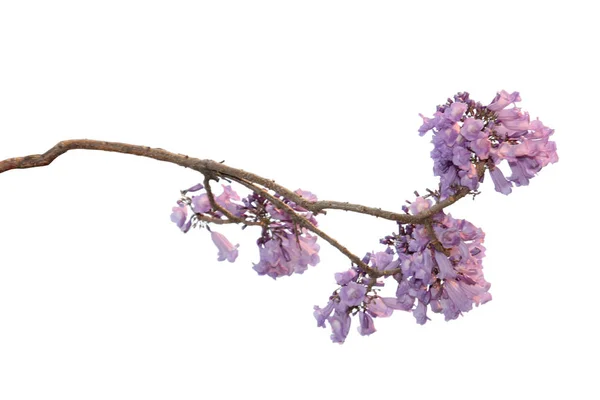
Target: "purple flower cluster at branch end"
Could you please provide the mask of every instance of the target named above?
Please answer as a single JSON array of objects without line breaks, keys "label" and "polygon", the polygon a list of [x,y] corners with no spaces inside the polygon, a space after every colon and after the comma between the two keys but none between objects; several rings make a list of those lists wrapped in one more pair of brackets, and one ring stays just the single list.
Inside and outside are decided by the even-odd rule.
[{"label": "purple flower cluster at branch end", "polygon": [[[260,261],[253,266],[259,275],[267,275],[273,278],[304,272],[308,267],[317,265],[320,260],[318,254],[320,247],[316,242],[318,236],[311,235],[309,231],[296,225],[290,215],[290,212],[300,215],[316,227],[317,222],[312,213],[291,201],[277,195],[274,196],[286,207],[279,207],[264,196],[253,193],[242,199],[229,185],[222,185],[223,190],[221,194],[213,197],[218,209],[213,209],[208,192],[196,193],[205,189],[201,183],[182,191],[182,197],[172,209],[171,220],[185,233],[192,227],[206,225],[213,223],[239,223],[247,225],[258,225],[263,229],[258,241]],[[212,241],[218,247],[218,261],[234,262],[238,255],[238,245],[234,245],[222,234],[210,229]],[[298,189],[295,193],[310,201],[317,201],[316,196],[310,192]],[[231,220],[227,213],[238,220]],[[195,193],[191,197],[187,193]]]},{"label": "purple flower cluster at branch end", "polygon": [[[472,100],[467,92],[457,94],[444,105],[438,107],[432,119],[422,116],[423,124],[419,129],[420,136],[431,130],[434,134],[432,142],[435,146],[430,155],[434,161],[434,174],[440,177],[440,188],[441,200],[451,195],[461,186],[474,190],[478,188],[480,180],[476,170],[476,163],[483,162],[489,171],[496,190],[504,194],[511,194],[513,184],[517,186],[527,185],[532,177],[548,164],[558,161],[555,143],[548,140],[554,131],[546,126],[538,119],[531,121],[528,113],[516,107],[514,103],[522,100],[518,92],[509,93],[503,90],[486,106]],[[498,166],[503,160],[507,160],[512,174],[506,178]],[[506,108],[512,104],[513,108]]]},{"label": "purple flower cluster at branch end", "polygon": [[[297,273],[301,274],[307,269],[308,265],[315,266],[319,263],[320,259],[318,254],[320,247],[316,242],[318,236],[311,235],[307,229],[297,226],[286,210],[278,208],[275,204],[255,194],[250,196],[245,200],[246,208],[254,210],[263,210],[261,215],[270,222],[264,229],[261,236],[257,241],[259,248],[260,261],[252,267],[260,275],[267,275],[275,279],[282,276],[287,276]],[[303,217],[316,227],[317,222],[312,213],[291,201],[284,198],[279,199],[296,214]],[[312,193],[298,189],[295,193],[310,201],[316,201],[317,197]]]},{"label": "purple flower cluster at branch end", "polygon": [[330,325],[332,331],[331,340],[335,343],[344,343],[350,330],[352,316],[357,316],[359,321],[358,332],[365,337],[375,332],[374,317],[389,317],[394,310],[387,306],[382,299],[372,289],[375,285],[380,286],[381,282],[374,281],[358,268],[354,268],[342,273],[336,274],[337,283],[344,282],[331,296],[327,305],[323,309],[315,305],[313,314],[317,321],[317,326],[325,328],[325,321]]},{"label": "purple flower cluster at branch end", "polygon": [[303,273],[308,267],[308,265],[315,266],[320,261],[318,256],[319,246],[316,242],[317,237],[310,234],[304,228],[298,235],[282,230],[274,234],[264,243],[259,246],[260,262],[252,267],[260,275],[267,275],[275,279],[282,276],[290,275],[294,273]]},{"label": "purple flower cluster at branch end", "polygon": [[[343,343],[348,334],[352,316],[357,316],[359,321],[358,331],[362,335],[369,335],[375,332],[374,318],[388,317],[396,310],[412,312],[418,324],[424,324],[429,320],[428,311],[443,314],[446,320],[452,320],[476,306],[491,300],[490,285],[483,277],[482,260],[485,253],[483,231],[466,220],[454,219],[451,215],[440,212],[432,217],[432,227],[436,237],[446,252],[437,250],[432,238],[423,225],[406,224],[400,226],[398,233],[385,237],[381,242],[387,246],[385,251],[367,254],[363,261],[368,262],[369,266],[378,272],[379,278],[374,279],[366,272],[356,267],[335,275],[336,280],[340,287],[330,296],[329,303],[323,308],[314,306],[314,315],[320,328],[328,322],[332,330],[331,340],[336,343]],[[431,207],[431,200],[419,197],[411,204],[410,211],[416,214]],[[394,298],[381,296],[379,292],[389,277],[397,284]]]}]

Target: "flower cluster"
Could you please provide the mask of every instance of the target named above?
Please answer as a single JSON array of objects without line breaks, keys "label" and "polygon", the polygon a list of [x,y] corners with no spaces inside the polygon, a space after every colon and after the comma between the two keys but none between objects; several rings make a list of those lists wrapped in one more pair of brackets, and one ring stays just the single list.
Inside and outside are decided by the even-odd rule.
[{"label": "flower cluster", "polygon": [[[515,106],[514,102],[522,101],[518,92],[509,93],[501,90],[488,106],[484,106],[470,99],[468,93],[460,93],[448,100],[446,104],[438,106],[433,118],[422,117],[423,123],[419,130],[420,136],[431,130],[434,134],[432,142],[435,146],[430,155],[434,161],[434,174],[440,177],[440,191],[442,199],[454,194],[458,187],[463,186],[475,191],[484,175],[478,176],[477,165],[485,166],[489,171],[496,190],[504,194],[509,194],[513,184],[519,186],[528,184],[530,179],[546,165],[558,161],[555,143],[548,140],[553,130],[543,125],[539,119],[531,121],[528,113]],[[498,166],[503,160],[507,160],[512,173],[507,179]],[[506,108],[512,104],[513,108]]]},{"label": "flower cluster", "polygon": [[[491,300],[490,285],[483,277],[481,261],[485,253],[483,245],[484,233],[468,221],[456,219],[440,211],[431,218],[432,235],[424,225],[400,224],[399,232],[382,239],[382,243],[388,246],[386,251],[367,254],[364,260],[376,274],[354,268],[344,273],[336,274],[336,281],[340,286],[331,297],[327,306],[322,309],[316,306],[314,313],[318,326],[325,327],[326,320],[332,328],[332,341],[343,343],[348,333],[352,315],[358,315],[360,325],[357,329],[362,336],[375,332],[373,318],[390,316],[394,310],[411,311],[418,324],[425,324],[428,319],[427,311],[442,313],[446,320],[453,320],[463,313],[470,311],[473,307]],[[381,297],[378,292],[385,281],[375,279],[371,276],[392,277],[397,283],[395,297]],[[410,206],[410,213],[416,214],[431,208],[431,200],[419,197]]]},{"label": "flower cluster", "polygon": [[[220,210],[214,210],[211,205],[208,193],[203,193],[189,197],[186,194],[190,192],[195,193],[205,188],[201,183],[181,191],[183,197],[177,203],[177,207],[173,207],[171,217],[171,221],[175,223],[184,233],[188,231],[195,221],[193,215],[203,215],[220,220],[225,214]],[[239,195],[228,185],[222,185],[223,191],[221,195],[215,197],[215,203],[232,214],[237,217],[241,217],[244,215],[241,204],[237,203],[240,199]],[[188,219],[188,206],[193,213]]]},{"label": "flower cluster", "polygon": [[[320,261],[318,253],[320,247],[316,242],[317,236],[311,235],[307,229],[299,226],[286,210],[279,208],[262,196],[254,193],[244,200],[245,208],[269,223],[263,227],[261,237],[256,241],[259,247],[260,261],[252,267],[260,275],[267,275],[275,279],[279,277],[296,273],[303,273],[309,265],[314,266]],[[301,216],[314,226],[317,226],[317,222],[313,214],[295,203],[276,194],[278,199],[296,214]],[[309,201],[313,202],[317,200],[315,195],[307,191],[303,191],[299,189],[295,193]]]},{"label": "flower cluster", "polygon": [[[423,324],[429,319],[426,313],[427,307],[436,313],[442,313],[447,321],[455,319],[463,312],[470,311],[474,305],[479,305],[491,300],[490,285],[483,277],[482,260],[485,254],[485,248],[482,244],[485,236],[482,230],[465,220],[453,218],[450,214],[440,212],[432,217],[432,232],[428,232],[424,225],[408,225],[400,228],[399,233],[385,238],[383,242],[393,247],[401,265],[401,275],[394,276],[398,284],[395,298],[387,304],[396,309],[411,310],[419,324]],[[418,197],[410,208],[411,213],[430,208],[431,200]]]},{"label": "flower cluster", "polygon": [[[314,316],[317,320],[317,326],[325,328],[325,322],[328,322],[332,330],[331,340],[336,343],[343,343],[348,335],[351,323],[351,316],[358,315],[359,323],[358,331],[362,335],[370,335],[376,331],[373,318],[380,317],[389,317],[394,309],[385,304],[385,299],[379,296],[373,288],[377,286],[382,286],[383,282],[370,278],[366,272],[356,266],[344,272],[335,274],[336,281],[340,287],[332,295],[324,309],[314,305]],[[379,261],[381,266],[391,264],[392,254],[382,252],[371,255],[367,254],[365,261],[371,260],[375,267]]]},{"label": "flower cluster", "polygon": [[[223,192],[214,198],[215,208],[211,203],[208,192],[188,196],[188,193],[198,192],[205,188],[201,183],[181,192],[182,197],[172,209],[171,220],[185,233],[193,226],[204,224],[208,227],[210,223],[241,223],[247,225],[257,225],[262,227],[262,232],[257,242],[259,249],[260,261],[253,266],[259,275],[267,275],[274,278],[295,273],[303,273],[309,265],[314,266],[319,262],[317,236],[311,235],[308,230],[298,225],[290,213],[300,217],[317,227],[317,222],[312,213],[291,201],[279,195],[273,195],[281,203],[279,207],[262,195],[253,192],[243,199],[228,185],[222,185]],[[218,249],[218,260],[234,262],[238,255],[238,245],[233,246],[223,234],[210,230],[211,237]],[[295,193],[309,201],[316,201],[316,195],[299,189]]]}]

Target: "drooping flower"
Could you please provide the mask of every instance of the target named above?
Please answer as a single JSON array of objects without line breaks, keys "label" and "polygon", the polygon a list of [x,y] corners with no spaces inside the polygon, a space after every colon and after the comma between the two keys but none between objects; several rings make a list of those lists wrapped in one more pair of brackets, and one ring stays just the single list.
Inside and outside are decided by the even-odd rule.
[{"label": "drooping flower", "polygon": [[382,298],[386,306],[387,306],[395,310],[400,310],[407,311],[411,310],[414,304],[415,298],[405,294],[398,297],[386,297]]},{"label": "drooping flower", "polygon": [[426,314],[427,308],[425,304],[423,302],[419,301],[416,307],[413,311],[413,315],[415,318],[418,324],[422,325],[426,323],[429,319]]},{"label": "drooping flower", "polygon": [[178,206],[172,208],[172,213],[170,217],[172,222],[174,222],[183,232],[187,232],[191,225],[191,220],[186,222],[187,214],[187,208],[185,204],[181,202],[178,202]]},{"label": "drooping flower", "polygon": [[378,317],[387,317],[391,316],[393,312],[393,308],[389,307],[385,302],[383,298],[379,297],[371,297],[368,302],[366,306],[367,311],[372,315]]},{"label": "drooping flower", "polygon": [[374,324],[373,318],[369,314],[359,310],[358,315],[359,322],[360,324],[358,328],[359,333],[363,336],[370,335],[376,331]]},{"label": "drooping flower", "polygon": [[217,246],[218,250],[218,261],[222,261],[227,260],[230,262],[234,262],[238,256],[238,249],[239,245],[232,245],[230,241],[223,235],[215,231],[211,231],[211,236],[213,243]]},{"label": "drooping flower", "polygon": [[495,168],[490,169],[490,175],[494,184],[495,190],[503,194],[507,195],[512,192],[512,187],[511,189],[512,184],[506,179],[502,171],[497,167],[493,167]]},{"label": "drooping flower", "polygon": [[351,319],[349,315],[348,311],[344,311],[336,309],[335,314],[327,319],[332,329],[331,340],[335,343],[344,343],[349,331],[351,324]]},{"label": "drooping flower", "polygon": [[253,268],[259,275],[267,275],[275,279],[281,276],[291,275],[293,273],[293,269],[286,261],[284,256],[281,242],[277,240],[270,240],[261,247],[259,247],[259,251],[260,259],[259,263],[254,265]]},{"label": "drooping flower", "polygon": [[330,300],[326,306],[322,309],[319,307],[315,305],[314,307],[314,311],[313,315],[317,320],[317,326],[325,328],[325,322],[329,317],[333,311],[335,306],[334,300]]}]

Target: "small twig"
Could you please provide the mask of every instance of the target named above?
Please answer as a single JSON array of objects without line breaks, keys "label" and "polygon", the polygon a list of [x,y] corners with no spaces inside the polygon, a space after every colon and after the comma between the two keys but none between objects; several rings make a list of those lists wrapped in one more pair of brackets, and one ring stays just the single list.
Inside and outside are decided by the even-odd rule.
[{"label": "small twig", "polygon": [[431,217],[430,219],[425,220],[424,224],[423,224],[428,234],[431,239],[431,243],[437,251],[438,251],[448,256],[450,255],[450,250],[445,248],[437,237],[437,236],[433,228],[432,221]]},{"label": "small twig", "polygon": [[207,216],[199,213],[195,213],[194,215],[196,219],[204,222],[217,224],[221,225],[230,224],[238,224],[240,223],[244,225],[253,226],[263,226],[262,222],[254,221],[250,221],[244,220],[241,222],[225,219],[216,218]]}]

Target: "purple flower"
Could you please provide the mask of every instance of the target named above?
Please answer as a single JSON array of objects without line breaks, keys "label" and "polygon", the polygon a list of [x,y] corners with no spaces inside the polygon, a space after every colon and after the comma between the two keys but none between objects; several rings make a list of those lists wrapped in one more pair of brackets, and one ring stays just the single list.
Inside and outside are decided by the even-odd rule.
[{"label": "purple flower", "polygon": [[290,216],[288,214],[269,203],[266,207],[266,211],[268,212],[271,217],[271,218],[282,221],[287,221],[291,220]]},{"label": "purple flower", "polygon": [[481,159],[488,159],[491,147],[491,142],[487,136],[475,140],[470,143],[471,150]]},{"label": "purple flower", "polygon": [[460,310],[457,307],[455,303],[447,297],[441,297],[438,301],[439,307],[438,311],[433,312],[439,312],[443,313],[446,321],[457,319],[461,314]]},{"label": "purple flower", "polygon": [[415,215],[420,213],[430,208],[431,206],[431,200],[429,199],[424,199],[423,197],[419,196],[411,203],[410,208],[411,213]]},{"label": "purple flower", "polygon": [[401,295],[403,296],[393,298],[389,297],[382,298],[382,299],[386,306],[396,310],[400,310],[407,311],[411,310],[414,304],[415,298],[407,295]]},{"label": "purple flower", "polygon": [[483,240],[484,234],[482,230],[474,225],[468,221],[464,220],[457,220],[457,226],[462,240],[468,241],[477,240],[475,239]]},{"label": "purple flower", "polygon": [[451,121],[456,122],[460,120],[466,111],[469,106],[465,103],[459,102],[455,102],[450,105],[444,112],[444,117]]},{"label": "purple flower", "polygon": [[[513,162],[509,162],[512,174],[507,179],[512,182],[517,186],[529,185],[529,179],[535,175],[535,170],[538,165],[536,161],[530,158],[517,159],[517,160]],[[527,168],[532,161],[534,168],[531,169]]]},{"label": "purple flower", "polygon": [[314,311],[313,315],[317,320],[317,326],[325,328],[325,322],[329,317],[333,311],[335,305],[334,303],[331,299],[326,306],[322,309],[319,307],[315,305],[314,307]]},{"label": "purple flower", "polygon": [[452,125],[443,128],[438,131],[434,139],[437,141],[438,146],[443,144],[450,147],[454,146],[459,138],[460,126],[458,123],[453,123]]},{"label": "purple flower", "polygon": [[477,189],[479,183],[479,179],[475,165],[471,164],[469,169],[465,171],[460,170],[458,174],[460,178],[460,184],[473,190]]},{"label": "purple flower", "polygon": [[503,194],[507,195],[512,192],[512,187],[511,189],[512,184],[508,181],[507,181],[502,172],[498,167],[495,167],[491,169],[490,168],[489,172],[495,187],[495,190]]},{"label": "purple flower", "polygon": [[460,232],[457,228],[453,227],[449,227],[445,228],[436,228],[435,230],[439,240],[445,248],[449,248],[454,247],[459,245],[461,241]]},{"label": "purple flower", "polygon": [[362,311],[358,311],[358,317],[360,325],[358,328],[359,333],[363,336],[369,335],[375,332],[376,330],[374,326],[374,322],[372,317],[368,314]]},{"label": "purple flower", "polygon": [[350,269],[346,271],[339,273],[335,273],[335,279],[338,285],[345,285],[352,281],[358,274],[356,270],[354,269]]},{"label": "purple flower", "polygon": [[297,189],[294,193],[298,194],[299,195],[305,199],[310,202],[316,202],[318,197],[309,191],[306,191],[301,189]]},{"label": "purple flower", "polygon": [[531,132],[527,135],[529,139],[544,139],[548,137],[553,134],[554,130],[544,126],[542,122],[538,118],[530,123],[529,129]]},{"label": "purple flower", "polygon": [[183,232],[187,232],[192,224],[190,219],[186,224],[187,212],[187,208],[185,204],[180,202],[178,206],[172,208],[172,213],[170,217],[172,222],[176,223],[176,224]]},{"label": "purple flower", "polygon": [[398,259],[394,260],[394,256],[392,251],[388,249],[390,251],[378,252],[373,254],[369,253],[369,262],[371,263],[372,267],[380,271],[388,271],[396,269],[400,266],[400,260]]},{"label": "purple flower", "polygon": [[427,308],[425,304],[420,301],[419,301],[416,307],[413,311],[413,315],[415,318],[418,324],[422,325],[426,323],[429,319],[426,314]]},{"label": "purple flower", "polygon": [[227,238],[223,235],[217,232],[212,231],[211,236],[213,243],[217,246],[218,250],[218,261],[223,261],[226,259],[230,262],[234,262],[238,255],[238,249],[239,245],[232,245]]},{"label": "purple flower", "polygon": [[515,107],[516,108],[502,110],[497,113],[499,122],[508,129],[517,132],[527,131],[529,127],[530,123],[529,114],[526,112],[522,113],[520,109]]},{"label": "purple flower", "polygon": [[456,272],[452,266],[451,262],[445,254],[441,253],[436,250],[434,256],[438,266],[439,270],[438,275],[437,273],[438,278],[443,279],[451,278],[456,276]]},{"label": "purple flower", "polygon": [[363,285],[355,282],[351,282],[342,287],[340,291],[340,298],[343,303],[349,307],[358,306],[363,302],[366,292],[366,287]]},{"label": "purple flower", "polygon": [[393,312],[393,308],[390,308],[385,302],[383,298],[379,297],[372,297],[366,306],[367,311],[374,316],[379,317],[387,317],[391,316]]},{"label": "purple flower", "polygon": [[293,268],[287,263],[283,254],[282,244],[277,240],[270,240],[261,247],[259,247],[259,251],[260,259],[259,263],[254,265],[253,269],[260,275],[267,275],[275,279],[281,276],[290,275],[293,273]]},{"label": "purple flower", "polygon": [[512,103],[521,101],[521,99],[518,92],[514,92],[510,94],[503,89],[500,93],[497,93],[496,97],[492,101],[486,108],[492,111],[499,111],[503,109],[507,106]]},{"label": "purple flower", "polygon": [[459,133],[466,139],[470,141],[477,140],[481,135],[484,124],[483,120],[471,118],[466,118],[466,119]]},{"label": "purple flower", "polygon": [[315,235],[311,235],[307,232],[302,233],[304,234],[298,236],[298,239],[293,247],[296,251],[295,252],[297,259],[296,263],[299,265],[303,265],[295,272],[300,272],[299,269],[303,271],[307,269],[306,265],[316,266],[320,262],[320,258],[318,254],[320,247],[316,242],[318,237]]},{"label": "purple flower", "polygon": [[464,148],[465,147],[455,146],[453,150],[453,158],[452,160],[454,165],[463,170],[469,170],[471,167],[471,152]]},{"label": "purple flower", "polygon": [[335,314],[327,319],[332,329],[331,340],[335,343],[343,343],[348,335],[351,323],[351,319],[348,312],[339,312],[336,310]]},{"label": "purple flower", "polygon": [[419,226],[414,229],[412,236],[409,241],[409,245],[408,250],[412,252],[420,252],[431,240],[426,230],[423,226]]},{"label": "purple flower", "polygon": [[420,114],[418,115],[422,118],[423,122],[422,126],[418,129],[420,136],[422,136],[427,132],[432,129],[436,126],[440,118],[440,114],[436,112],[436,115],[432,118],[428,118]]},{"label": "purple flower", "polygon": [[450,300],[454,303],[454,308],[462,312],[466,312],[471,310],[473,302],[471,297],[468,294],[461,282],[454,279],[449,279],[444,282],[443,287],[444,291],[448,296]]},{"label": "purple flower", "polygon": [[200,194],[202,195],[192,197],[192,206],[193,210],[197,213],[206,213],[211,210],[211,207],[208,195],[206,193]]},{"label": "purple flower", "polygon": [[473,304],[477,305],[486,303],[487,301],[491,300],[491,296],[488,291],[491,285],[481,277],[476,277],[480,282],[471,279],[468,275],[464,275],[455,279],[446,280],[443,285],[443,294],[441,304],[442,310],[447,320],[455,319],[463,312],[469,312],[472,308]]},{"label": "purple flower", "polygon": [[200,190],[204,188],[205,187],[201,184],[199,183],[185,190],[184,192],[195,192]]},{"label": "purple flower", "polygon": [[223,193],[215,198],[215,201],[222,207],[228,211],[232,214],[236,216],[241,216],[242,212],[240,211],[241,206],[232,202],[232,201],[239,201],[240,199],[239,195],[232,189],[230,185],[222,185],[223,189]]}]

